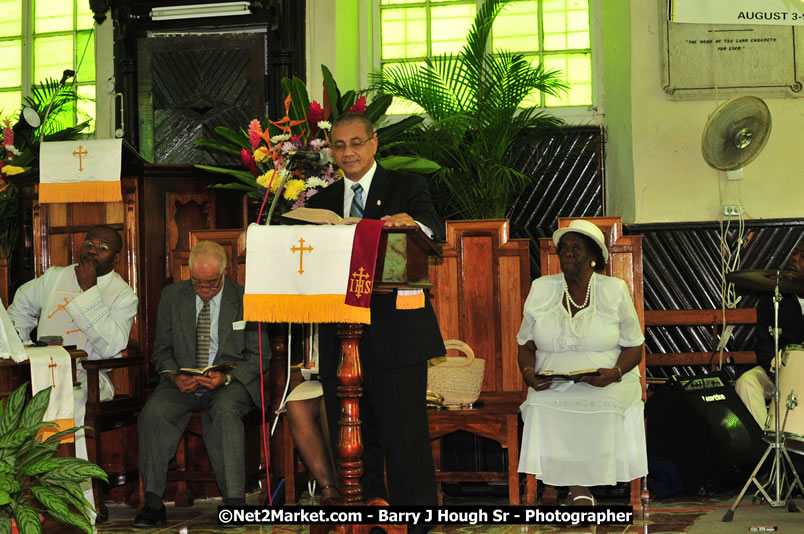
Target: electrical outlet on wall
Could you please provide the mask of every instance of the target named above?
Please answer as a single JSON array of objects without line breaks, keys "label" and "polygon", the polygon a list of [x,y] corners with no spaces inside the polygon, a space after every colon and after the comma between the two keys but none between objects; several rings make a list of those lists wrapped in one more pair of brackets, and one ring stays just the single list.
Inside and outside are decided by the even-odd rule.
[{"label": "electrical outlet on wall", "polygon": [[742,206],[738,205],[723,205],[723,216],[739,216],[743,215],[745,210]]}]

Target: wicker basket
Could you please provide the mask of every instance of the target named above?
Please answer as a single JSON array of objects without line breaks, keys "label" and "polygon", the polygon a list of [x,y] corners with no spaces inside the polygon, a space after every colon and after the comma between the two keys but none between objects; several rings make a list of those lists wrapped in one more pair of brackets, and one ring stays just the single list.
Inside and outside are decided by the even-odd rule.
[{"label": "wicker basket", "polygon": [[443,396],[445,406],[470,405],[478,400],[481,390],[484,376],[485,360],[475,358],[472,350],[465,342],[458,340],[447,340],[444,345],[448,349],[456,349],[467,355],[463,357],[447,357],[446,361],[428,368],[428,382],[427,387],[428,391],[436,392]]}]

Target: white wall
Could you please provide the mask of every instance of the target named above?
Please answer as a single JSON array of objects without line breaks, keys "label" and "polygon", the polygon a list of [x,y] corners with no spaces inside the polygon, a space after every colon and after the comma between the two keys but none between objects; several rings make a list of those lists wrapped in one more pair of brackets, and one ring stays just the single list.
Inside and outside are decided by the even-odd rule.
[{"label": "white wall", "polygon": [[632,177],[627,176],[629,169],[622,165],[616,165],[618,185],[633,181],[634,206],[633,213],[622,212],[628,222],[664,222],[717,220],[723,204],[743,204],[748,219],[804,217],[801,201],[804,186],[799,170],[802,154],[800,132],[804,126],[804,98],[763,98],[770,108],[773,124],[770,138],[763,152],[744,169],[744,179],[728,183],[723,173],[708,166],[701,156],[701,135],[708,116],[726,99],[682,102],[668,100],[661,88],[660,34],[658,2],[654,0],[630,0],[631,77],[630,82],[630,109],[631,140],[624,139],[626,129],[621,121],[630,119],[624,114],[608,117],[609,142],[607,163],[627,160],[629,150],[632,155]]},{"label": "white wall", "polygon": [[107,82],[114,77],[113,32],[113,23],[110,12],[107,12],[107,19],[101,24],[95,23],[96,83],[96,139],[107,139],[114,138],[114,94],[109,91],[110,87]]}]

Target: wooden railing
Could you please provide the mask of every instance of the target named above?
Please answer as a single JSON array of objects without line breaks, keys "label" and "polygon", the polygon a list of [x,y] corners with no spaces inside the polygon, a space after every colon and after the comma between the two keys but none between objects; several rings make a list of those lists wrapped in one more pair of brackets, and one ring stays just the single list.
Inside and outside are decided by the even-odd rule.
[{"label": "wooden railing", "polygon": [[[663,326],[667,327],[690,326],[710,326],[712,331],[712,352],[650,353],[646,354],[647,366],[700,365],[717,365],[717,356],[712,354],[717,346],[723,323],[723,309],[707,309],[705,310],[661,310],[645,311],[645,327]],[[731,325],[756,324],[756,310],[752,308],[725,309],[726,324]],[[735,363],[742,364],[756,363],[756,355],[754,351],[737,351],[724,353]]]}]

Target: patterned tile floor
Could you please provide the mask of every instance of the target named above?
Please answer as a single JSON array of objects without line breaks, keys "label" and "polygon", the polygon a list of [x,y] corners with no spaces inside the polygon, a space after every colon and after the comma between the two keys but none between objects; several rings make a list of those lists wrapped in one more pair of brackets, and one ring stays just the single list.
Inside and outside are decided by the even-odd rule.
[{"label": "patterned tile floor", "polygon": [[[483,533],[506,534],[516,534],[558,532],[565,533],[581,532],[598,534],[651,533],[673,534],[687,532],[697,519],[718,508],[727,507],[731,501],[727,498],[679,499],[651,503],[648,519],[635,521],[633,525],[602,525],[595,527],[564,527],[531,525],[525,526],[516,525],[436,526],[430,531],[434,534],[478,534]],[[168,504],[168,527],[151,529],[134,529],[132,523],[136,510],[125,505],[109,505],[110,520],[98,526],[98,533],[182,533],[186,532],[201,533],[222,532],[217,522],[216,514],[220,499],[197,501],[194,506],[189,508],[178,508]],[[264,525],[260,526],[244,526],[226,529],[225,532],[242,533],[272,532],[281,533],[309,533],[308,526]],[[505,499],[497,497],[454,497],[447,500],[450,505],[473,504],[506,505]],[[258,494],[247,497],[247,504],[257,504]],[[623,499],[617,501],[602,499],[601,504],[623,504]]]}]

